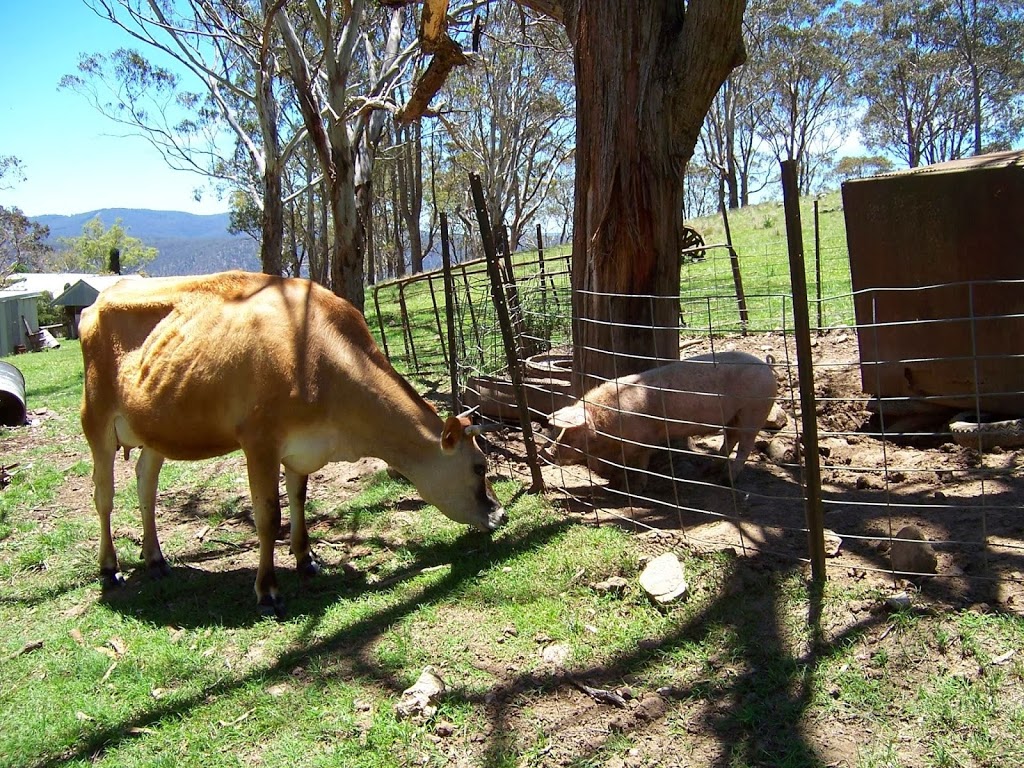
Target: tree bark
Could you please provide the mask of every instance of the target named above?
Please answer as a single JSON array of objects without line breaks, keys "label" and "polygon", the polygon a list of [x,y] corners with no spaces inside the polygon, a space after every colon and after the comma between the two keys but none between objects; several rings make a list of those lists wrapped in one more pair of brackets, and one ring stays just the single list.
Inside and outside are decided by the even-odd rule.
[{"label": "tree bark", "polygon": [[273,10],[265,0],[260,4],[263,15],[263,33],[259,54],[258,66],[255,70],[256,104],[264,150],[263,187],[263,202],[261,220],[261,268],[264,273],[281,276],[283,268],[284,209],[283,196],[283,182],[284,162],[281,157],[278,104],[274,91],[274,73],[277,63],[270,41]]},{"label": "tree bark", "polygon": [[563,6],[565,24],[574,50],[577,100],[577,166],[572,263],[574,352],[577,390],[585,390],[603,381],[679,358],[679,247],[683,200],[683,177],[712,99],[730,71],[745,60],[740,30],[745,0],[693,0],[685,5],[674,0],[590,0],[576,3],[568,0]]}]

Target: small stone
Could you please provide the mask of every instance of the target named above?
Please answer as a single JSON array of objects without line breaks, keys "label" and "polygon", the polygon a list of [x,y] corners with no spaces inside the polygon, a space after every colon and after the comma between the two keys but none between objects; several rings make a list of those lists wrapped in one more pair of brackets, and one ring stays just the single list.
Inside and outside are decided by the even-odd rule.
[{"label": "small stone", "polygon": [[435,735],[445,738],[449,737],[454,733],[455,729],[454,725],[450,722],[442,720],[435,725],[434,729]]},{"label": "small stone", "polygon": [[910,607],[912,600],[910,596],[907,592],[901,592],[886,599],[885,602],[886,606],[895,610],[902,609]]},{"label": "small stone", "polygon": [[433,667],[427,665],[414,685],[403,691],[402,698],[395,706],[395,711],[398,719],[415,718],[429,719],[437,712],[437,700],[444,694],[446,687],[444,682]]},{"label": "small stone", "polygon": [[594,584],[591,587],[596,591],[603,594],[621,594],[626,590],[628,583],[625,578],[616,576]]},{"label": "small stone", "polygon": [[826,557],[833,558],[837,556],[842,545],[842,538],[833,531],[826,529],[824,532],[824,553]]},{"label": "small stone", "polygon": [[668,701],[663,697],[656,694],[646,694],[640,701],[636,710],[636,716],[639,720],[648,722],[657,720],[664,716],[668,708]]},{"label": "small stone", "polygon": [[861,474],[857,477],[856,484],[856,488],[862,490],[868,489],[875,490],[879,490],[884,488],[884,484],[881,479],[872,475]]},{"label": "small stone", "polygon": [[792,463],[796,460],[798,452],[796,444],[791,435],[785,436],[780,434],[773,438],[769,443],[766,453],[773,462],[779,465],[783,465]]},{"label": "small stone", "polygon": [[666,553],[651,560],[640,575],[640,584],[650,598],[660,605],[664,605],[672,602],[683,596],[688,589],[682,564],[674,553]]},{"label": "small stone", "polygon": [[563,667],[568,658],[571,651],[567,645],[555,643],[545,647],[542,651],[542,659],[547,663],[557,667]]},{"label": "small stone", "polygon": [[774,403],[765,423],[765,428],[772,430],[782,430],[787,424],[789,419],[787,413],[778,403]]},{"label": "small stone", "polygon": [[890,553],[890,559],[893,570],[898,573],[919,574],[936,574],[937,562],[937,557],[934,549],[923,534],[916,526],[908,525],[899,530],[891,544]]}]

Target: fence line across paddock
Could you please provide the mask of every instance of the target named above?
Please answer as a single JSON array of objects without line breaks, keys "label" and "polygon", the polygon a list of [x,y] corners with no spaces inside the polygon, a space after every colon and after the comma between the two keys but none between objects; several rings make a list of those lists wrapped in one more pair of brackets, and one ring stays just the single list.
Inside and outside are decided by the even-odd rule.
[{"label": "fence line across paddock", "polygon": [[[1016,281],[982,281],[939,284],[917,290],[936,294],[964,294],[965,313],[915,320],[880,318],[858,322],[855,305],[884,306],[898,292],[885,289],[855,290],[835,278],[836,293],[810,300],[809,317],[824,319],[811,328],[810,347],[818,433],[816,446],[803,444],[797,376],[798,350],[791,297],[774,275],[780,254],[766,253],[739,260],[746,274],[773,272],[772,292],[758,290],[756,281],[747,281],[748,324],[741,326],[727,256],[709,251],[704,261],[682,264],[678,333],[683,357],[735,348],[773,359],[785,425],[761,432],[756,449],[734,489],[707,481],[702,474],[714,464],[719,438],[698,438],[693,446],[666,446],[651,465],[646,489],[614,488],[584,466],[559,467],[541,458],[546,486],[585,519],[623,524],[640,531],[669,531],[695,546],[730,547],[747,556],[771,555],[793,563],[808,562],[804,456],[813,449],[819,458],[829,572],[883,574],[896,584],[904,576],[894,570],[889,553],[909,525],[915,526],[936,550],[937,579],[951,595],[975,595],[980,602],[1004,602],[1024,585],[1024,549],[1019,534],[1024,518],[1024,486],[1017,444],[992,448],[991,441],[1015,443],[1014,430],[1024,431],[1012,413],[986,415],[985,405],[1024,398],[1024,392],[1008,387],[985,390],[986,373],[1024,365],[1024,350],[978,346],[978,329],[1021,322],[1024,306],[1008,302],[1003,313],[971,313],[975,295],[1019,290]],[[478,259],[453,266],[454,295],[445,295],[442,277],[417,276],[373,289],[379,329],[390,357],[398,368],[441,383],[454,363],[462,404],[477,406],[485,418],[509,424],[505,435],[490,435],[494,472],[528,482],[529,470],[518,440],[516,400],[512,393],[485,264]],[[573,401],[570,388],[572,304],[568,253],[546,253],[542,265],[533,253],[513,257],[516,341],[531,421],[539,428],[554,410]],[[976,344],[941,355],[914,344],[877,361],[866,346],[903,329],[930,336],[945,330]],[[944,385],[922,380],[920,393],[890,394],[881,380],[904,368],[913,373],[965,365],[980,373],[966,382],[956,377]],[[453,313],[456,347],[452,358],[443,330],[447,310]],[[971,420],[975,430],[950,429],[950,419]],[[823,260],[847,260],[838,248]],[[826,263],[828,273],[838,273],[841,265]]]}]

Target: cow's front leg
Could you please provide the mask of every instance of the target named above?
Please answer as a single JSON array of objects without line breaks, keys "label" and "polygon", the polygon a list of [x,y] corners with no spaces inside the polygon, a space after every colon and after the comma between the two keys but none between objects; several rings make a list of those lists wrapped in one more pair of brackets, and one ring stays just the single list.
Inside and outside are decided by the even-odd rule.
[{"label": "cow's front leg", "polygon": [[170,575],[170,568],[162,554],[158,538],[155,517],[155,510],[159,475],[165,457],[148,447],[143,447],[136,466],[137,489],[143,526],[143,542],[142,555],[151,575],[158,578]]},{"label": "cow's front leg", "polygon": [[300,474],[286,467],[285,473],[287,493],[289,502],[291,551],[295,558],[298,573],[303,576],[312,576],[319,575],[321,571],[321,566],[310,547],[305,517],[305,506],[307,497],[308,475]]},{"label": "cow's front leg", "polygon": [[248,478],[259,545],[259,561],[255,584],[255,590],[260,610],[266,615],[275,615],[280,618],[284,616],[284,604],[279,595],[274,566],[274,549],[281,522],[281,513],[278,489],[278,482],[280,462],[276,456],[259,455],[246,452]]}]

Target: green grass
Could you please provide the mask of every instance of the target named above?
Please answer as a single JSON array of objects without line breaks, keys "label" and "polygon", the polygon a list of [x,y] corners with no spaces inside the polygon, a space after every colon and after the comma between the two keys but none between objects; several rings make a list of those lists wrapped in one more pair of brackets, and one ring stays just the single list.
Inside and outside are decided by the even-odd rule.
[{"label": "green grass", "polygon": [[[374,286],[375,303],[368,305],[367,320],[400,369],[444,378],[447,368],[446,294],[441,272]],[[780,203],[768,202],[728,213],[747,311],[746,330],[757,332],[793,330],[791,278],[784,212]],[[850,274],[840,193],[832,192],[818,200],[818,225],[815,231],[814,199],[801,200],[803,247],[811,326],[823,328],[854,324]],[[700,231],[709,247],[703,260],[686,262],[681,266],[680,285],[682,334],[700,337],[743,331],[729,249],[719,246],[726,243],[724,222],[719,214],[686,222]],[[543,280],[536,252],[522,252],[513,257],[522,316],[520,342],[526,356],[571,342],[571,306],[568,273],[569,245],[546,249]],[[485,268],[481,263],[455,268],[457,358],[465,374],[493,374],[507,368]]]},{"label": "green grass", "polygon": [[[314,544],[326,565],[323,576],[303,584],[291,569],[285,542],[277,547],[279,578],[290,612],[282,622],[259,618],[252,594],[255,561],[244,470],[236,460],[167,464],[161,477],[158,525],[174,573],[154,581],[140,569],[137,500],[130,483],[118,487],[114,520],[116,544],[129,583],[116,594],[101,595],[96,572],[97,523],[92,508],[89,458],[76,421],[82,382],[79,346],[67,341],[60,350],[8,359],[25,372],[34,426],[0,431],[3,463],[20,465],[0,496],[0,766],[351,766],[370,768],[461,765],[491,768],[663,765],[756,766],[1008,766],[1024,764],[1024,621],[1019,615],[916,601],[914,608],[892,612],[883,606],[892,586],[884,581],[832,579],[818,598],[801,567],[768,557],[701,552],[578,520],[504,478],[495,487],[510,512],[510,523],[491,538],[467,531],[419,502],[411,486],[378,472],[341,500],[321,483],[310,484]],[[635,583],[646,556],[669,545],[682,557],[690,586],[688,598],[664,611],[650,605]],[[394,706],[427,664],[439,671],[449,687],[434,716],[423,721],[399,719]],[[597,703],[575,686],[577,682],[630,695],[626,709]],[[629,587],[621,596],[602,594],[591,585],[612,576],[626,577]],[[767,207],[751,221],[751,232],[781,226]],[[773,278],[775,267],[752,259],[750,273]],[[542,653],[562,646],[565,666],[552,665]],[[853,612],[850,605],[867,601],[872,609]]]}]

